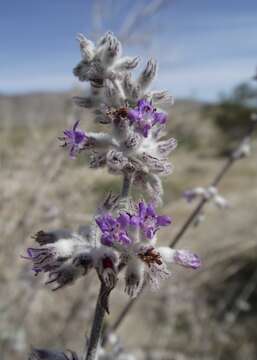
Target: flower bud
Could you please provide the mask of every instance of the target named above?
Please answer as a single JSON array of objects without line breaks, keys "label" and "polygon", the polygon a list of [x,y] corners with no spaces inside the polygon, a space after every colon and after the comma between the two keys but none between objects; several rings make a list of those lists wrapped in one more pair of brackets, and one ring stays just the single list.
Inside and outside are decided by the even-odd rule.
[{"label": "flower bud", "polygon": [[41,230],[42,231],[38,231],[34,236],[31,237],[41,246],[53,243],[57,241],[62,238],[70,238],[72,234],[72,232],[68,230],[63,229],[59,229],[59,230],[50,231],[46,232]]},{"label": "flower bud", "polygon": [[85,267],[80,266],[80,267],[74,264],[69,263],[67,264],[65,263],[57,269],[50,272],[49,275],[49,280],[44,284],[48,285],[54,283],[57,285],[51,290],[55,291],[68,285],[72,285],[79,277],[85,275],[87,271],[87,269],[85,272]]},{"label": "flower bud", "polygon": [[103,256],[98,262],[97,267],[101,280],[103,281],[107,288],[114,288],[116,284],[117,280],[117,274],[113,258],[107,255],[103,255]]},{"label": "flower bud", "polygon": [[140,57],[133,57],[135,58],[127,57],[123,57],[115,63],[114,68],[115,71],[126,71],[134,69],[139,63],[140,61]]},{"label": "flower bud", "polygon": [[142,288],[143,283],[144,279],[144,264],[139,259],[135,258],[131,258],[128,262],[127,264],[125,278],[125,291],[129,296],[133,298],[137,296]]},{"label": "flower bud", "polygon": [[80,45],[81,55],[83,60],[90,61],[92,60],[95,54],[95,48],[94,43],[86,38],[83,34],[79,33],[77,36],[77,40],[79,41]]},{"label": "flower bud", "polygon": [[198,269],[201,265],[201,261],[198,255],[195,254],[187,250],[176,250],[174,254],[174,262],[184,267],[192,268],[194,269]]},{"label": "flower bud", "polygon": [[157,63],[154,59],[150,59],[147,63],[146,67],[145,68],[139,78],[137,82],[141,89],[144,90],[148,87],[154,78],[156,74],[157,70]]},{"label": "flower bud", "polygon": [[122,170],[128,162],[128,159],[122,154],[124,153],[114,150],[110,150],[107,154],[106,161],[107,159],[107,164],[109,171],[114,172],[114,173],[117,172],[123,171]]}]

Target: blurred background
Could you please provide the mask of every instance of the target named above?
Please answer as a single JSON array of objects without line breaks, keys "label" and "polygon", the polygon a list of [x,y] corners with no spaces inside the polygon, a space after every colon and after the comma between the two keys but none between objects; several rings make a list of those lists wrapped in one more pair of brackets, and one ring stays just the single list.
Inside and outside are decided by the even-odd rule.
[{"label": "blurred background", "polygon": [[[111,29],[123,42],[124,54],[141,56],[143,65],[150,56],[159,60],[159,74],[155,84],[157,89],[167,88],[175,99],[175,106],[165,107],[170,117],[168,133],[178,139],[179,146],[172,157],[175,168],[174,174],[164,179],[165,195],[163,211],[174,218],[172,229],[161,233],[161,243],[168,244],[188,217],[195,204],[189,205],[181,197],[183,190],[197,186],[208,186],[224,162],[229,150],[235,146],[247,129],[250,114],[257,110],[257,83],[252,80],[257,64],[257,3],[253,0],[213,0],[158,0],[133,1],[105,0],[64,0],[24,1],[15,0],[1,3],[0,18],[0,205],[1,248],[0,360],[25,360],[31,345],[52,348],[69,348],[81,351],[91,323],[98,287],[95,276],[91,275],[70,287],[54,293],[42,285],[44,279],[34,278],[27,264],[19,257],[33,242],[32,236],[36,231],[66,227],[74,229],[90,220],[95,208],[109,190],[119,191],[120,179],[102,171],[89,170],[82,160],[70,161],[55,139],[76,119],[80,119],[83,129],[94,129],[92,112],[74,107],[70,97],[84,92],[86,88],[73,77],[72,70],[80,59],[79,46],[75,39],[78,31],[93,39]],[[187,248],[197,252],[203,258],[203,268],[197,272],[174,269],[172,278],[157,292],[146,291],[117,333],[125,348],[137,354],[138,359],[193,360],[257,360],[257,164],[256,159],[257,145],[256,136],[253,141],[251,157],[238,162],[220,184],[220,192],[230,201],[230,209],[220,211],[210,204],[205,209],[206,220],[199,225],[191,227],[181,241],[180,248]],[[112,322],[128,299],[119,287],[112,295],[108,321]]]}]

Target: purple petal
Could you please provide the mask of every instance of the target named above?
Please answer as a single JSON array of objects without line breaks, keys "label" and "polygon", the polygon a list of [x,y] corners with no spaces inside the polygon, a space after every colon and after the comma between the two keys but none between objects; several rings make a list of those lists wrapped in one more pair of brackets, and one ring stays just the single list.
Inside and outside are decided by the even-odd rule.
[{"label": "purple petal", "polygon": [[102,217],[103,218],[98,217],[100,218],[96,218],[95,220],[97,224],[101,230],[102,232],[107,231],[109,227],[108,226],[106,223],[104,218]]},{"label": "purple petal", "polygon": [[165,226],[170,225],[172,221],[170,217],[169,216],[161,215],[162,216],[157,216],[157,225],[161,226]]},{"label": "purple petal", "polygon": [[132,243],[132,241],[125,233],[121,233],[119,236],[119,237],[120,243],[121,241],[124,245],[128,245]]},{"label": "purple petal", "polygon": [[130,225],[134,226],[138,226],[140,222],[140,221],[139,217],[134,215],[135,216],[131,216],[130,219]]},{"label": "purple petal", "polygon": [[63,130],[65,131],[63,132],[65,136],[69,137],[67,138],[72,138],[73,132],[73,130],[71,130],[65,129],[67,130]]},{"label": "purple petal", "polygon": [[50,251],[49,250],[45,248],[31,248],[31,247],[27,249],[27,253],[29,257],[33,259],[39,256],[39,255],[46,254]]},{"label": "purple petal", "polygon": [[150,227],[152,228],[148,228],[145,230],[145,234],[148,239],[152,239],[154,236],[155,232],[156,232],[154,228]]},{"label": "purple petal", "polygon": [[146,215],[150,216],[154,218],[157,216],[155,215],[157,215],[154,207],[153,204],[148,204],[147,207],[146,211]]},{"label": "purple petal", "polygon": [[141,218],[145,217],[146,213],[146,208],[147,208],[145,203],[144,202],[140,202],[138,205],[139,213],[140,218]]},{"label": "purple petal", "polygon": [[129,225],[130,221],[130,217],[129,215],[125,213],[121,213],[117,219],[118,223],[120,224],[122,228],[126,228]]},{"label": "purple petal", "polygon": [[85,133],[82,131],[78,131],[74,132],[74,140],[75,144],[79,144],[78,145],[82,143],[87,137]]},{"label": "purple petal", "polygon": [[148,137],[149,129],[150,131],[151,127],[149,124],[145,124],[142,128],[141,131],[142,129],[142,133],[144,137]]},{"label": "purple petal", "polygon": [[196,196],[195,192],[191,190],[187,190],[183,192],[183,197],[188,201],[186,202],[190,202],[194,200]]},{"label": "purple petal", "polygon": [[165,124],[167,120],[167,115],[165,113],[161,112],[155,112],[154,115],[153,125],[157,124],[157,123],[161,124]]},{"label": "purple petal", "polygon": [[130,123],[137,122],[141,117],[141,115],[139,111],[134,109],[130,109],[132,110],[129,110],[127,115],[128,119],[132,122]]},{"label": "purple petal", "polygon": [[138,101],[137,106],[140,112],[152,112],[154,109],[150,102],[145,99],[142,99]]},{"label": "purple petal", "polygon": [[110,234],[106,232],[106,233],[103,234],[101,238],[101,241],[103,245],[107,246],[111,246],[113,243],[113,238]]},{"label": "purple petal", "polygon": [[112,228],[116,226],[117,224],[117,220],[112,217],[113,216],[108,214],[104,216],[104,220],[108,226],[108,227]]},{"label": "purple petal", "polygon": [[69,152],[70,158],[75,159],[77,151],[77,147],[76,149],[75,145],[73,145],[70,150],[70,154]]},{"label": "purple petal", "polygon": [[182,266],[195,269],[199,268],[202,264],[200,259],[199,256],[187,250],[177,250],[174,256],[174,261],[178,264]]}]

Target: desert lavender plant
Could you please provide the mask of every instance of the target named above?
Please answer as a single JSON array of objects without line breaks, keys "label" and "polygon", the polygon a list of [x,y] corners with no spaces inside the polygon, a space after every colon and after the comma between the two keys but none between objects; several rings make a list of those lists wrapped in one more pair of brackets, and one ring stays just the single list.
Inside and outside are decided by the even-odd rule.
[{"label": "desert lavender plant", "polygon": [[[157,107],[163,103],[172,100],[165,91],[148,91],[149,87],[156,74],[157,64],[153,59],[149,60],[145,68],[135,81],[130,73],[139,63],[139,57],[131,58],[121,56],[122,51],[120,42],[108,31],[96,45],[82,35],[78,36],[82,59],[73,72],[82,81],[89,81],[91,89],[88,97],[74,97],[75,103],[80,106],[94,109],[96,121],[108,125],[108,132],[88,133],[79,128],[79,122],[75,123],[72,129],[65,130],[61,140],[63,146],[69,150],[70,157],[74,158],[79,155],[88,154],[90,167],[97,168],[106,166],[109,172],[121,176],[123,180],[121,192],[118,196],[108,195],[93,217],[92,222],[76,232],[68,231],[39,231],[35,236],[38,247],[28,248],[26,258],[32,262],[35,275],[45,273],[48,277],[46,284],[54,284],[53,291],[69,285],[92,270],[96,271],[101,284],[90,336],[85,353],[80,357],[73,352],[68,353],[45,350],[33,350],[29,359],[82,359],[88,360],[114,358],[121,359],[120,354],[107,354],[101,347],[102,330],[105,313],[109,312],[108,301],[109,295],[116,285],[118,276],[124,274],[124,289],[131,298],[136,298],[147,284],[154,288],[158,288],[160,281],[168,277],[170,273],[168,263],[174,263],[197,270],[201,263],[198,256],[186,250],[177,250],[173,248],[203,207],[206,202],[212,199],[219,205],[224,202],[215,189],[221,179],[234,162],[245,155],[251,132],[247,135],[238,149],[232,154],[227,163],[214,180],[209,188],[191,192],[187,197],[191,199],[198,195],[202,196],[200,202],[169,247],[157,247],[157,233],[164,226],[169,226],[172,221],[167,215],[159,215],[154,207],[161,204],[163,192],[161,176],[171,174],[172,167],[167,156],[176,148],[176,139],[163,139],[167,115]],[[130,196],[131,186],[141,186],[148,200],[141,199],[137,200]],[[124,310],[116,323],[117,328],[133,304],[133,299]]]},{"label": "desert lavender plant", "polygon": [[[172,100],[165,91],[148,91],[149,87],[156,74],[157,64],[153,59],[149,60],[145,68],[135,81],[130,71],[138,65],[139,57],[131,58],[121,56],[122,50],[120,42],[112,33],[108,32],[95,44],[80,34],[78,38],[80,45],[82,59],[73,72],[82,81],[89,81],[91,88],[90,95],[86,97],[77,97],[73,100],[80,106],[94,109],[97,122],[108,125],[108,132],[88,133],[81,129],[78,121],[60,137],[63,146],[69,150],[70,157],[74,158],[79,155],[88,154],[90,167],[95,168],[106,166],[108,171],[123,178],[122,190],[118,196],[108,195],[93,217],[91,224],[84,226],[82,230],[75,232],[65,230],[47,231],[40,231],[33,237],[39,246],[28,248],[25,258],[31,261],[35,275],[45,273],[48,277],[46,283],[53,286],[54,291],[72,283],[95,269],[101,284],[91,332],[86,352],[81,359],[91,360],[103,358],[100,345],[102,328],[105,312],[109,312],[108,299],[110,292],[115,288],[119,274],[124,273],[124,290],[132,299],[139,294],[143,286],[149,283],[152,288],[158,288],[161,280],[167,278],[170,272],[167,264],[172,263],[195,269],[199,267],[201,262],[198,256],[186,250],[175,250],[168,247],[157,246],[157,233],[162,227],[171,225],[171,218],[157,213],[154,205],[161,204],[163,192],[161,176],[171,174],[172,167],[167,156],[176,148],[176,139],[164,139],[167,115],[156,107],[160,104]],[[68,354],[46,350],[33,350],[30,359],[79,359],[75,352]],[[149,201],[141,199],[137,200],[130,196],[131,187],[141,185]],[[119,355],[110,357],[120,359]]]}]

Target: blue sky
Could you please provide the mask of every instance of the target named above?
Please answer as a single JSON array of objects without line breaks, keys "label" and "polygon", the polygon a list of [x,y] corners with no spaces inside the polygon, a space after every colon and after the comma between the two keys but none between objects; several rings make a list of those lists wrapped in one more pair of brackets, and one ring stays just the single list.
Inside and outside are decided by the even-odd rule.
[{"label": "blue sky", "polygon": [[[144,59],[151,55],[159,60],[160,66],[156,87],[169,89],[175,97],[192,97],[208,100],[216,99],[221,92],[225,92],[238,83],[249,79],[254,72],[257,64],[257,0],[170,0],[168,5],[162,12],[139,21],[138,36],[150,34],[146,44],[142,46],[125,44],[124,51],[130,54],[140,54]],[[78,45],[75,39],[76,33],[82,32],[89,36],[93,31],[92,8],[102,1],[105,15],[103,30],[119,31],[127,15],[139,6],[139,1],[117,0],[10,0],[1,2],[0,9],[0,93],[14,93],[47,90],[64,90],[78,85],[72,74],[72,69],[80,59]]]}]

